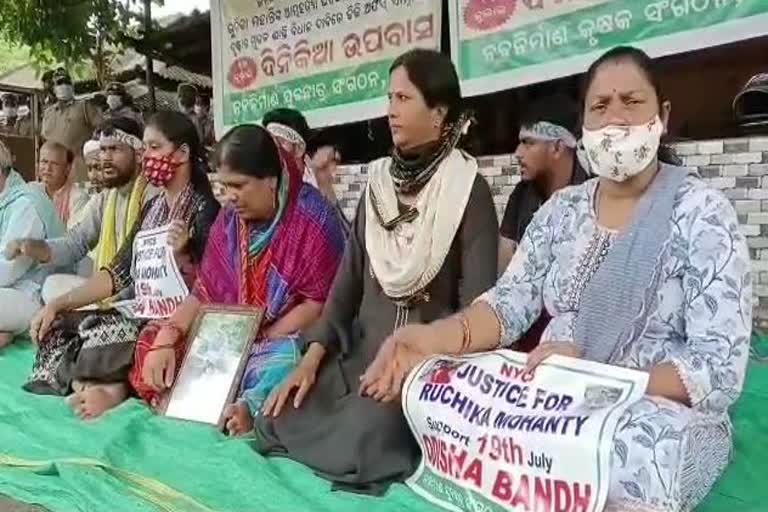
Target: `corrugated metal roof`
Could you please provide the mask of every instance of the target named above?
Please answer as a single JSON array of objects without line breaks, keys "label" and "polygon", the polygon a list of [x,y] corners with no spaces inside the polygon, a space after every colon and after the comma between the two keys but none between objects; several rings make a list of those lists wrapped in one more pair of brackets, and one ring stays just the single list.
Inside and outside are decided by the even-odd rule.
[{"label": "corrugated metal roof", "polygon": [[26,89],[41,89],[41,81],[37,71],[30,63],[11,70],[0,76],[0,85],[4,85]]}]

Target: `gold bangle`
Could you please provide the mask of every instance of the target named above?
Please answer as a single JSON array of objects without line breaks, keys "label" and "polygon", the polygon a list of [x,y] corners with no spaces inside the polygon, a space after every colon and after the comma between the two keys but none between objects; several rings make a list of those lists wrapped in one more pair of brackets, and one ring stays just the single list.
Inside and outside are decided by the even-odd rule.
[{"label": "gold bangle", "polygon": [[465,314],[459,313],[457,316],[462,328],[462,341],[461,346],[459,350],[459,355],[464,354],[471,345],[472,340],[471,336],[471,332],[468,320]]}]

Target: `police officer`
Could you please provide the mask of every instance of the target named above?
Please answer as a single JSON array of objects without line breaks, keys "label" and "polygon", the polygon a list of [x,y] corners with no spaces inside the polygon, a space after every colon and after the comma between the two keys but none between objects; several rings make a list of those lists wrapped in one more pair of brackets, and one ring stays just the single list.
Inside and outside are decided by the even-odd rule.
[{"label": "police officer", "polygon": [[19,99],[17,95],[12,93],[7,93],[2,96],[2,115],[0,118],[0,134],[12,136],[27,137],[32,137],[32,121],[28,111],[25,116],[21,114],[19,110]]},{"label": "police officer", "polygon": [[53,87],[56,103],[48,107],[44,112],[41,134],[43,139],[56,141],[65,145],[76,155],[74,166],[74,181],[84,183],[87,179],[87,172],[82,157],[83,144],[88,140],[102,119],[102,113],[92,103],[82,100],[76,100],[74,96],[74,87],[70,74],[63,68],[59,68],[53,73]]}]

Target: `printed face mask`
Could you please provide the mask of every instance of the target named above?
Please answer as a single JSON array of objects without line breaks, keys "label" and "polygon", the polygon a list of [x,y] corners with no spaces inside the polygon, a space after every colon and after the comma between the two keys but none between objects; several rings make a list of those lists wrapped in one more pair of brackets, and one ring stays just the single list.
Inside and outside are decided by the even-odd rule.
[{"label": "printed face mask", "polygon": [[172,180],[175,175],[176,170],[179,165],[173,159],[171,154],[160,157],[145,155],[143,162],[143,172],[147,182],[156,187],[164,187]]},{"label": "printed face mask", "polygon": [[622,182],[639,174],[644,171],[656,156],[663,131],[663,123],[657,115],[650,121],[641,125],[627,126],[610,125],[598,130],[589,130],[584,127],[582,142],[585,149],[591,172],[598,176],[613,180],[618,182]]}]

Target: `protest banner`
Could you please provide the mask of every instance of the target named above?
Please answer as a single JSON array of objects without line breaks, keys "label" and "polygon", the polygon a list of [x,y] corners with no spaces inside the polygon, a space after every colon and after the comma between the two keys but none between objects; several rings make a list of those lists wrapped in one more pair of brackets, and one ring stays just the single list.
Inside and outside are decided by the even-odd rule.
[{"label": "protest banner", "polygon": [[277,107],[295,108],[305,114],[311,126],[316,127],[355,121],[384,115],[389,66],[396,56],[414,47],[439,48],[441,28],[441,2],[430,0],[211,0],[211,8],[215,125],[218,138],[234,125],[260,121],[265,113]]},{"label": "protest banner", "polygon": [[464,95],[477,95],[584,72],[592,61],[609,48],[619,45],[633,45],[641,48],[654,57],[704,48],[768,34],[768,2],[761,0],[449,0],[452,57],[459,73]]},{"label": "protest banner", "polygon": [[168,318],[187,296],[189,292],[176,263],[172,248],[168,243],[169,226],[151,230],[141,231],[135,236],[133,252],[133,260],[135,275],[135,287],[136,295],[134,305],[134,315],[139,318]]},{"label": "protest banner", "polygon": [[647,373],[558,356],[549,358],[532,372],[524,372],[525,354],[505,350],[463,357],[438,356],[427,360],[411,372],[403,389],[403,409],[411,429],[421,448],[423,456],[420,466],[407,483],[417,493],[448,510],[493,512],[510,511],[564,512],[601,512],[605,504],[609,487],[611,451],[618,420],[627,407],[642,397],[646,389]]}]

